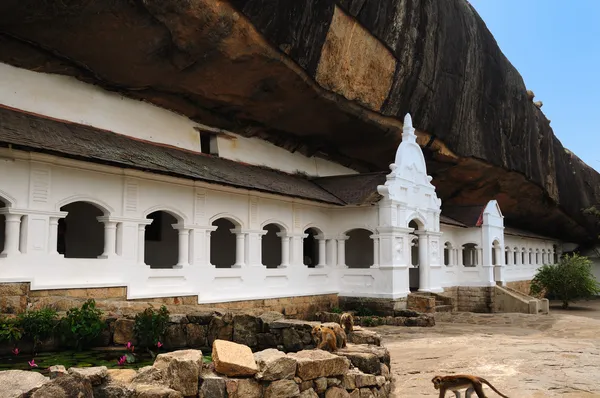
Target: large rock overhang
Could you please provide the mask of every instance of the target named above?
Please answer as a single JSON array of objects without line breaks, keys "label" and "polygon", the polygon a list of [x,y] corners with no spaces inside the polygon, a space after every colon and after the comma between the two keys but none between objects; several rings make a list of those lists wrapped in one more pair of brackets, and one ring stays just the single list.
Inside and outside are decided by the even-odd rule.
[{"label": "large rock overhang", "polygon": [[263,0],[164,0],[108,1],[72,0],[58,3],[47,0],[4,0],[0,5],[0,61],[41,72],[63,74],[163,106],[196,120],[248,136],[260,137],[293,151],[330,158],[361,171],[387,170],[400,139],[403,114],[411,112],[428,162],[428,169],[443,205],[470,205],[497,199],[509,224],[566,240],[586,242],[598,235],[594,221],[585,217],[580,210],[600,201],[600,176],[560,145],[542,112],[528,99],[522,78],[502,53],[486,26],[466,0],[373,0],[309,0],[278,2]]}]

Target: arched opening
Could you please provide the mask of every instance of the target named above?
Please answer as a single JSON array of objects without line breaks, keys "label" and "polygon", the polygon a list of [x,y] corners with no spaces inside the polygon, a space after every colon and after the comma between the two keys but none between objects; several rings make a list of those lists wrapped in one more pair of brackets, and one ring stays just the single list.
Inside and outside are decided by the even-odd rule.
[{"label": "arched opening", "polygon": [[542,265],[545,265],[547,263],[546,250],[544,249],[542,249]]},{"label": "arched opening", "polygon": [[528,256],[528,264],[533,264],[533,254],[532,249],[529,249]]},{"label": "arched opening", "polygon": [[145,232],[144,255],[145,263],[152,268],[172,268],[178,263],[179,251],[179,240],[178,231],[171,226],[178,223],[178,219],[166,211],[155,211],[146,217],[152,220],[152,223],[146,226]]},{"label": "arched opening", "polygon": [[[4,214],[0,214],[0,253],[4,252],[5,246],[5,232],[6,228],[5,219],[6,221]],[[0,208],[4,208],[7,207],[7,203],[3,200],[0,197]]]},{"label": "arched opening", "polygon": [[225,218],[220,218],[212,222],[212,225],[217,227],[217,229],[211,233],[210,244],[210,256],[211,264],[218,268],[230,268],[236,263],[236,254],[237,250],[236,245],[236,235],[231,230],[237,227],[233,222]]},{"label": "arched opening", "polygon": [[104,253],[104,224],[98,221],[97,217],[103,216],[104,212],[96,206],[90,203],[81,201],[77,201],[61,207],[60,211],[68,212],[66,217],[58,220],[57,252],[67,258],[97,258]]},{"label": "arched opening", "polygon": [[374,262],[374,254],[373,241],[371,238],[372,232],[368,230],[358,228],[360,229],[354,229],[346,232],[348,239],[345,244],[345,255],[346,265],[350,268],[368,268],[372,266]]},{"label": "arched opening", "polygon": [[555,243],[553,246],[553,264],[557,264],[559,261],[558,247]]},{"label": "arched opening", "polygon": [[277,234],[283,231],[281,227],[273,223],[271,223],[264,226],[263,229],[268,232],[262,236],[261,248],[262,254],[262,264],[268,268],[276,268],[282,264],[282,239]]},{"label": "arched opening", "polygon": [[505,249],[505,265],[507,265],[511,262],[509,262],[510,256],[510,250],[508,246],[506,246]]},{"label": "arched opening", "polygon": [[495,265],[500,265],[499,260],[500,249],[500,245],[498,241],[494,241],[491,248],[491,265],[497,266]]},{"label": "arched opening", "polygon": [[526,249],[523,247],[521,250],[521,264],[525,265],[526,263]]},{"label": "arched opening", "polygon": [[320,262],[319,253],[318,241],[315,237],[321,232],[314,228],[308,228],[303,232],[308,235],[303,241],[303,264],[310,268],[314,268]]},{"label": "arched opening", "polygon": [[409,235],[410,251],[410,257],[409,278],[409,287],[411,291],[415,291],[419,288],[420,282],[420,274],[419,267],[420,263],[419,246],[419,241],[418,236],[416,232],[422,229],[422,225],[415,220],[409,221],[408,227],[413,229]]},{"label": "arched opening", "polygon": [[474,267],[476,266],[478,262],[477,253],[477,248],[476,244],[472,243],[467,243],[462,246],[463,256],[463,266],[468,267]]},{"label": "arched opening", "polygon": [[517,247],[514,247],[513,256],[513,263],[514,265],[518,265],[518,255],[519,251]]},{"label": "arched opening", "polygon": [[452,246],[450,242],[446,242],[444,245],[444,265],[448,266],[451,265],[452,261],[451,257],[452,253]]},{"label": "arched opening", "polygon": [[540,264],[540,253],[539,249],[536,249],[535,258],[535,264],[538,265]]}]

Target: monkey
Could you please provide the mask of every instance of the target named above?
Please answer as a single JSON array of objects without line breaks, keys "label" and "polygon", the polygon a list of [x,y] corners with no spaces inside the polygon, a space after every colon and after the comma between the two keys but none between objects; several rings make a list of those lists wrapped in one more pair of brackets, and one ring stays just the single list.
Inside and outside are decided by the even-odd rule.
[{"label": "monkey", "polygon": [[338,324],[333,322],[328,322],[330,323],[326,323],[322,324],[323,327],[329,329],[333,331],[336,337],[336,342],[337,348],[345,348],[347,344],[347,336],[343,328]]},{"label": "monkey", "polygon": [[537,101],[533,103],[535,104],[534,105],[539,109],[541,109],[542,105],[543,107],[543,102],[541,101]]},{"label": "monkey", "polygon": [[487,384],[494,391],[503,398],[509,398],[501,393],[490,383],[481,377],[470,375],[458,375],[440,376],[438,375],[432,378],[432,382],[436,390],[440,390],[439,398],[444,398],[447,390],[453,391],[456,397],[459,398],[460,394],[456,391],[463,388],[467,388],[466,394],[466,398],[470,397],[473,391],[476,393],[478,398],[487,398],[483,390],[483,384]]},{"label": "monkey", "polygon": [[346,312],[341,315],[340,320],[340,324],[343,328],[346,334],[348,334],[353,331],[354,322],[352,314]]},{"label": "monkey", "polygon": [[336,342],[336,338],[335,334],[332,330],[321,325],[318,325],[313,327],[311,334],[313,338],[317,344],[317,349],[324,349],[332,352],[337,349]]},{"label": "monkey", "polygon": [[531,102],[534,99],[535,95],[533,91],[531,90],[528,90],[526,91],[527,97]]}]

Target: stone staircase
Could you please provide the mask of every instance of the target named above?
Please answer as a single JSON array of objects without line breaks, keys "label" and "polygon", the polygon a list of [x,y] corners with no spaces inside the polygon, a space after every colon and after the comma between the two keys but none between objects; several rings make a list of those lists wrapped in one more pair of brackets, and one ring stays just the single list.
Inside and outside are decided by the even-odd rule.
[{"label": "stone staircase", "polygon": [[454,307],[453,298],[434,293],[424,292],[415,292],[409,294],[407,300],[407,309],[415,311],[427,313],[444,312],[452,312]]},{"label": "stone staircase", "polygon": [[493,312],[514,312],[532,314],[549,314],[549,303],[547,299],[538,299],[525,294],[517,290],[504,286],[495,286],[494,289]]}]

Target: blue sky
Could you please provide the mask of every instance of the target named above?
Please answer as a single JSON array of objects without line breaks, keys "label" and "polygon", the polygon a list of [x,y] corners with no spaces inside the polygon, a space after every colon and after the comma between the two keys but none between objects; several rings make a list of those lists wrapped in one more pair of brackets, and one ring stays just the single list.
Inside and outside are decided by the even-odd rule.
[{"label": "blue sky", "polygon": [[534,90],[537,99],[543,102],[543,112],[550,120],[555,134],[566,148],[572,151],[590,166],[600,172],[600,0],[469,0],[487,25],[505,55],[521,74],[528,89]]}]

